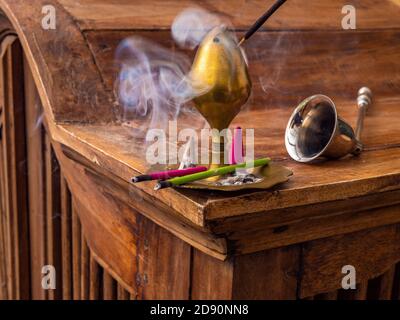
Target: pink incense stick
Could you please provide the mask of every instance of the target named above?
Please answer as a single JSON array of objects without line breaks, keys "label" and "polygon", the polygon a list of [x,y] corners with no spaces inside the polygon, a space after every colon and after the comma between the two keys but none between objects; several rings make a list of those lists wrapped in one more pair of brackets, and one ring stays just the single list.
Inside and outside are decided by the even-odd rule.
[{"label": "pink incense stick", "polygon": [[159,172],[150,173],[146,175],[142,175],[138,176],[132,178],[132,182],[136,183],[138,182],[156,180],[165,180],[170,179],[176,177],[180,177],[185,176],[191,174],[197,173],[208,170],[208,168],[203,166],[199,166],[197,167],[187,168],[185,169],[171,170]]},{"label": "pink incense stick", "polygon": [[241,127],[238,127],[234,129],[234,130],[231,147],[230,158],[230,164],[244,163],[244,151],[243,142],[242,131]]}]

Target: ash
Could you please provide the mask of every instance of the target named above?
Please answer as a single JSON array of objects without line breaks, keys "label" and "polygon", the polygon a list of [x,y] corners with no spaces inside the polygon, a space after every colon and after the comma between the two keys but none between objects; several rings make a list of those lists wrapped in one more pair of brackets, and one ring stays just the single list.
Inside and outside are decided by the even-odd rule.
[{"label": "ash", "polygon": [[263,179],[252,174],[244,173],[236,173],[227,177],[216,182],[216,185],[221,186],[228,186],[239,185],[250,184],[259,182]]}]

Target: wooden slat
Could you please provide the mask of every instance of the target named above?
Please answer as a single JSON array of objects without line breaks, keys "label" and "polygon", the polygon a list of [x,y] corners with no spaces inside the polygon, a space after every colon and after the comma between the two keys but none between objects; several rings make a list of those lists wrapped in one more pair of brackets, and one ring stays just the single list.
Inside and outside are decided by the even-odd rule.
[{"label": "wooden slat", "polygon": [[315,297],[315,300],[337,300],[338,294],[338,292],[336,291],[332,291],[332,292],[320,294]]},{"label": "wooden slat", "polygon": [[400,264],[399,262],[396,266],[396,269],[394,277],[393,288],[393,292],[392,299],[395,300],[400,300]]},{"label": "wooden slat", "polygon": [[63,284],[62,283],[62,258],[61,254],[62,250],[61,223],[61,205],[60,190],[61,186],[60,173],[60,168],[54,154],[51,143],[51,139],[47,133],[45,136],[45,157],[46,179],[46,211],[47,221],[46,225],[47,229],[47,264],[54,266],[56,271],[56,281],[57,285],[55,290],[49,290],[49,300],[62,299]]},{"label": "wooden slat", "polygon": [[63,299],[68,300],[72,299],[72,235],[72,216],[71,199],[71,195],[69,190],[65,179],[61,173],[61,215],[62,253],[62,258],[63,288]]},{"label": "wooden slat", "polygon": [[[0,261],[0,300],[6,300],[7,298],[7,278],[6,263],[5,256],[6,258],[5,245],[4,231],[3,225],[1,225],[0,228],[0,256],[4,258]],[[2,224],[3,222],[4,211],[2,209],[0,212],[0,223]],[[1,157],[0,160],[1,162]]]},{"label": "wooden slat", "polygon": [[9,267],[9,248],[8,225],[8,205],[6,182],[6,174],[7,170],[6,163],[6,142],[4,138],[4,132],[5,128],[4,125],[5,111],[4,107],[5,103],[5,91],[6,89],[5,82],[7,82],[5,55],[9,46],[9,44],[16,40],[11,37],[4,39],[1,45],[0,78],[0,125],[1,129],[0,150],[0,166],[1,212],[0,228],[1,238],[1,249],[3,258],[1,262],[1,269],[2,275],[0,293],[3,299],[8,299],[11,284],[9,276],[10,272]]},{"label": "wooden slat", "polygon": [[25,132],[25,119],[23,57],[22,49],[19,43],[15,41],[10,46],[6,53],[3,68],[3,76],[5,88],[4,101],[4,130],[3,135],[5,142],[5,194],[7,205],[6,213],[7,211],[8,262],[9,297],[15,299],[26,299],[30,297],[29,249],[29,241],[27,237],[28,231],[27,177],[27,166]]},{"label": "wooden slat", "polygon": [[363,281],[358,284],[357,283],[356,291],[354,295],[354,300],[365,300],[367,299],[368,281]]},{"label": "wooden slat", "polygon": [[351,289],[345,290],[341,289],[339,292],[338,297],[339,295],[339,300],[365,300],[367,299],[368,281],[369,280],[364,280],[356,285],[356,289]]},{"label": "wooden slat", "polygon": [[26,167],[25,132],[25,119],[23,89],[23,80],[24,78],[22,65],[23,59],[22,48],[18,42],[14,42],[10,47],[7,53],[8,67],[8,80],[6,86],[8,86],[8,91],[5,97],[6,103],[5,115],[9,114],[9,118],[5,122],[5,132],[9,132],[7,150],[9,153],[9,165],[8,170],[10,189],[10,199],[12,210],[10,213],[10,247],[13,252],[15,291],[15,299],[29,298],[29,272],[28,263],[29,259],[28,246],[28,239],[22,236],[27,234],[28,225],[27,218],[27,212]]},{"label": "wooden slat", "polygon": [[233,261],[220,261],[203,253],[196,249],[192,249],[192,256],[191,289],[191,299],[195,300],[210,299],[228,300],[232,299],[233,294],[232,290],[233,278]]},{"label": "wooden slat", "polygon": [[[86,239],[93,253],[106,271],[111,271],[113,277],[123,284],[124,281],[127,287],[135,286],[136,281],[135,277],[137,269],[137,264],[135,260],[137,251],[136,248],[135,233],[131,232],[137,228],[135,224],[136,214],[124,215],[129,212],[125,207],[115,206],[115,202],[112,197],[108,197],[106,201],[100,203],[100,197],[93,197],[91,202],[84,201],[87,190],[95,188],[96,195],[102,189],[90,183],[88,185],[84,180],[76,181],[69,180],[72,189],[79,193],[83,201],[76,201],[75,206],[79,209],[82,225],[84,227]],[[86,184],[85,190],[76,188],[76,182]],[[68,177],[71,172],[68,166],[63,167],[69,170]],[[92,211],[87,208],[99,208]],[[108,221],[115,221],[109,225]],[[98,215],[93,215],[96,210]],[[97,236],[101,233],[101,237]]]},{"label": "wooden slat", "polygon": [[117,284],[115,280],[105,271],[104,270],[103,277],[103,299],[106,300],[116,300],[117,296]]},{"label": "wooden slat", "polygon": [[98,300],[101,298],[102,294],[102,269],[96,261],[92,254],[90,257],[90,288],[89,299],[92,300]]},{"label": "wooden slat", "polygon": [[138,299],[137,294],[135,293],[131,293],[130,295],[130,299],[128,299],[133,301]]},{"label": "wooden slat", "polygon": [[90,253],[83,233],[82,231],[81,246],[81,300],[87,300],[89,299],[90,287]]},{"label": "wooden slat", "polygon": [[375,277],[368,281],[368,285],[367,298],[369,300],[387,300],[391,299],[392,294],[393,280],[393,268],[390,268],[389,270],[377,277]]},{"label": "wooden slat", "polygon": [[44,129],[42,124],[43,110],[35,87],[33,78],[26,59],[24,59],[25,80],[26,124],[26,130],[28,139],[27,148],[28,170],[29,219],[30,227],[29,233],[30,235],[30,249],[31,255],[30,270],[32,275],[31,280],[31,290],[33,299],[45,299],[47,295],[47,291],[43,290],[41,284],[41,269],[46,263],[46,210],[45,205],[46,201],[45,184],[45,174],[44,165],[45,161],[44,152]]},{"label": "wooden slat", "polygon": [[395,278],[394,279],[395,271],[395,266],[392,266],[389,270],[382,275],[380,288],[379,293],[379,299],[382,300],[390,300],[392,296],[392,292]]},{"label": "wooden slat", "polygon": [[146,300],[158,299],[163,300],[182,300],[189,299],[190,277],[191,249],[189,245],[158,226],[151,221],[144,217],[138,217],[139,221],[138,247],[138,251],[135,259],[138,266],[138,272],[136,278],[138,298]]},{"label": "wooden slat", "polygon": [[288,247],[276,249],[235,257],[234,270],[233,299],[270,300],[295,300],[297,296],[297,286],[300,263],[300,246],[290,246]]},{"label": "wooden slat", "polygon": [[2,146],[3,148],[3,157],[4,187],[4,194],[3,198],[5,203],[5,212],[4,227],[5,245],[7,281],[7,296],[11,299],[15,298],[14,281],[13,283],[14,275],[13,256],[11,248],[11,239],[10,224],[11,214],[10,189],[10,185],[8,174],[9,170],[8,157],[7,153],[8,145],[7,138],[8,140],[7,132],[5,124],[8,119],[6,104],[6,99],[8,88],[9,77],[8,76],[8,50],[7,50],[4,57],[1,62],[2,66],[2,83],[4,87],[2,88],[3,94],[3,99],[2,103],[4,107],[3,116],[3,130],[2,134],[4,142]]},{"label": "wooden slat", "polygon": [[[7,277],[6,262],[4,258],[0,263],[0,300],[6,300],[7,298]],[[5,239],[3,235],[3,228],[1,225],[0,230],[0,253],[2,257],[6,257],[5,246]],[[3,213],[1,213],[1,221],[3,217]]]},{"label": "wooden slat", "polygon": [[130,296],[129,292],[124,289],[124,287],[119,284],[118,285],[117,290],[117,294],[118,300],[130,300]]},{"label": "wooden slat", "polygon": [[80,223],[79,218],[75,209],[73,205],[72,220],[72,254],[73,268],[72,266],[73,272],[73,300],[80,300],[81,296],[81,227]]},{"label": "wooden slat", "polygon": [[[0,196],[0,257],[4,258],[0,260],[0,300],[7,300],[7,280],[6,249],[6,228],[5,230],[6,222],[6,212],[4,194],[5,196],[4,183],[4,170],[3,143],[4,141],[2,137],[3,123],[3,109],[0,105]],[[3,94],[2,73],[2,63],[0,63],[0,98],[3,103]]]}]

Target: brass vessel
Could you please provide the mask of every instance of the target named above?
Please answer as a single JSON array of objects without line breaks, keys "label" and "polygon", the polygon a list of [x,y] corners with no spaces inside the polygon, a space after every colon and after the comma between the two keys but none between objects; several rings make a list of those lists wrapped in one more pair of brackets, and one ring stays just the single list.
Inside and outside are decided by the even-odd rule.
[{"label": "brass vessel", "polygon": [[[207,121],[212,129],[216,129],[220,132],[225,129],[227,129],[234,118],[239,112],[250,96],[252,86],[248,71],[248,65],[244,54],[242,50],[238,45],[237,40],[232,32],[224,27],[216,27],[207,34],[201,43],[196,54],[189,76],[195,89],[198,85],[198,92],[204,92],[193,99],[195,105],[198,110]],[[213,130],[210,167],[216,167],[224,165],[224,154],[225,149],[224,138],[220,134]]]}]

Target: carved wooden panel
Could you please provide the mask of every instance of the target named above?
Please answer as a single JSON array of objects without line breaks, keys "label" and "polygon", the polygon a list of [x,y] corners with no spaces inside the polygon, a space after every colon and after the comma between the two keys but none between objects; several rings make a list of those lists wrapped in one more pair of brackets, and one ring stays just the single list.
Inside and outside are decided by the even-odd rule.
[{"label": "carved wooden panel", "polygon": [[16,299],[29,297],[29,244],[27,236],[28,228],[27,175],[27,160],[25,134],[25,128],[23,72],[23,51],[18,41],[12,41],[2,56],[0,64],[2,100],[1,104],[4,108],[2,114],[2,159],[3,173],[1,177],[3,189],[2,196],[4,205],[3,218],[3,229],[4,249],[5,265],[7,285],[7,297]]},{"label": "carved wooden panel", "polygon": [[[117,298],[123,300],[130,299],[130,294],[109,275],[96,261],[89,249],[77,214],[73,209],[71,193],[54,152],[51,139],[46,128],[43,112],[34,82],[19,42],[14,38],[8,38],[8,45],[1,57],[0,66],[0,240],[0,299],[96,299]],[[53,265],[56,271],[56,290],[44,290],[42,286],[42,267],[46,265]]]}]

